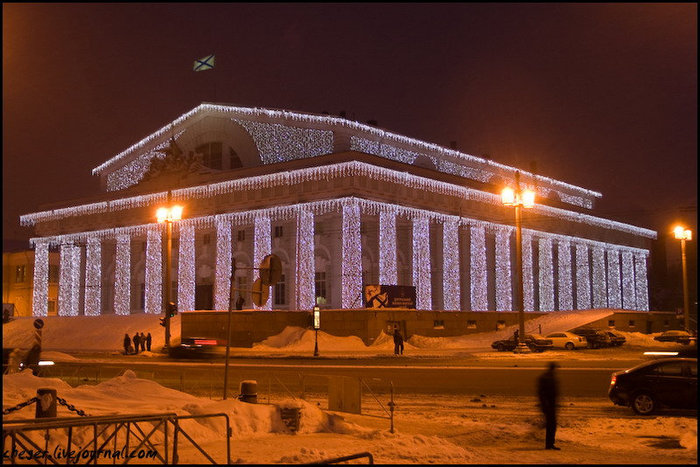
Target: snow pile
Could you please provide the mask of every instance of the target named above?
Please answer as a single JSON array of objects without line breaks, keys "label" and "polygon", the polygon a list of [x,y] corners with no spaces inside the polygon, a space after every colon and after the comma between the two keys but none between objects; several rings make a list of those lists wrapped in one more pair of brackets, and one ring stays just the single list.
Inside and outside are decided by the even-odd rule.
[{"label": "snow pile", "polygon": [[[315,331],[306,328],[287,326],[283,331],[260,342],[254,344],[252,350],[268,352],[273,351],[290,351],[313,352],[315,344]],[[393,352],[394,345],[393,338],[382,331],[370,346],[365,345],[360,337],[354,336],[339,337],[318,330],[318,344],[320,349],[338,351],[358,351],[375,350],[382,354]],[[405,341],[405,350],[414,350],[417,348]]]}]

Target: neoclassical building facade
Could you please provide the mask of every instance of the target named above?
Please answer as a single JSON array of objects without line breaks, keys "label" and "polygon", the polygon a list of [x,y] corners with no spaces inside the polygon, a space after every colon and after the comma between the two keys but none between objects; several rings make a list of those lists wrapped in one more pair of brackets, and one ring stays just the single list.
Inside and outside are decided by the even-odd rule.
[{"label": "neoclassical building facade", "polygon": [[[34,228],[35,267],[32,311],[35,316],[48,315],[49,251],[60,252],[58,314],[64,316],[163,312],[164,274],[164,224],[156,223],[155,210],[171,202],[184,206],[183,219],[173,224],[172,258],[169,288],[180,310],[228,310],[232,261],[236,265],[234,289],[245,298],[245,308],[264,310],[310,310],[315,304],[330,309],[362,309],[364,304],[362,292],[364,284],[407,285],[416,287],[416,306],[418,310],[465,311],[508,311],[516,308],[514,209],[501,205],[500,190],[513,184],[518,171],[521,185],[536,191],[536,206],[523,211],[523,299],[526,312],[602,308],[648,311],[648,258],[654,231],[598,217],[593,213],[597,192],[340,117],[205,103],[186,113],[92,170],[100,178],[104,193],[91,200],[20,216],[20,222]],[[253,306],[249,292],[262,258],[272,253],[280,257],[284,274],[262,306]]]}]

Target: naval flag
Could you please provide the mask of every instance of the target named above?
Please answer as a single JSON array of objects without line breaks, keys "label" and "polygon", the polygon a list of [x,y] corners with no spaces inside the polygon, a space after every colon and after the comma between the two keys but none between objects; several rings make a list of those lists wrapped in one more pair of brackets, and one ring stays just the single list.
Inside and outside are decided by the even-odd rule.
[{"label": "naval flag", "polygon": [[194,61],[194,66],[193,71],[202,71],[212,69],[214,68],[215,60],[215,55],[213,54]]}]

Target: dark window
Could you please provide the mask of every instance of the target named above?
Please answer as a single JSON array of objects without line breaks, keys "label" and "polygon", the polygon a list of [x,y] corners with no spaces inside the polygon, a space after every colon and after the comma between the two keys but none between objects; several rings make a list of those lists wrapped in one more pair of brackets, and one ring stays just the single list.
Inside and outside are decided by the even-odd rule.
[{"label": "dark window", "polygon": [[16,273],[15,282],[20,283],[25,281],[26,266],[24,265],[18,265],[20,266],[16,266]]},{"label": "dark window", "polygon": [[324,223],[322,222],[316,222],[314,227],[315,233],[315,234],[319,235],[323,235],[324,233]]},{"label": "dark window", "polygon": [[613,319],[609,320],[608,321],[608,326],[610,327],[614,327],[615,325],[615,320],[611,320]]},{"label": "dark window", "polygon": [[238,241],[245,241],[245,230],[238,230],[237,233],[237,237]]},{"label": "dark window", "polygon": [[321,303],[319,300],[320,298],[324,304],[326,299],[326,272],[315,272],[315,296],[317,299],[316,303]]},{"label": "dark window", "polygon": [[635,320],[629,320],[629,326],[631,327],[635,327]]},{"label": "dark window", "polygon": [[54,300],[49,300],[48,303],[48,310],[47,310],[49,315],[55,315],[56,313],[56,301]]},{"label": "dark window", "polygon": [[205,244],[205,245],[210,243],[210,235],[208,234],[204,234],[203,237],[203,244]]},{"label": "dark window", "polygon": [[444,329],[444,320],[434,320],[434,329]]},{"label": "dark window", "polygon": [[684,364],[681,362],[673,362],[660,365],[656,368],[656,373],[661,375],[668,376],[683,376],[683,368]]},{"label": "dark window", "polygon": [[58,265],[50,265],[49,268],[49,282],[55,283],[59,281],[59,272],[60,270]]},{"label": "dark window", "polygon": [[221,170],[222,168],[222,142],[209,142],[201,145],[195,148],[195,151],[202,156],[202,162],[204,166],[214,169]]},{"label": "dark window", "polygon": [[477,328],[477,324],[476,320],[468,320],[467,323],[467,328],[470,329],[475,329]]},{"label": "dark window", "polygon": [[274,231],[274,236],[275,238],[279,238],[283,236],[283,226],[275,226]]}]

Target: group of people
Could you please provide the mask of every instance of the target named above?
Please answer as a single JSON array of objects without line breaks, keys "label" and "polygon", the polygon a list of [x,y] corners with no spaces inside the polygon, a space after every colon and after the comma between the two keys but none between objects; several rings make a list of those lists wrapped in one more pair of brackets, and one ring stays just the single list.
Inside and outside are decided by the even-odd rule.
[{"label": "group of people", "polygon": [[126,332],[123,340],[124,352],[126,355],[133,354],[137,354],[141,351],[151,351],[152,337],[150,332],[146,335],[142,332],[140,333],[136,332],[133,337],[133,340]]}]

